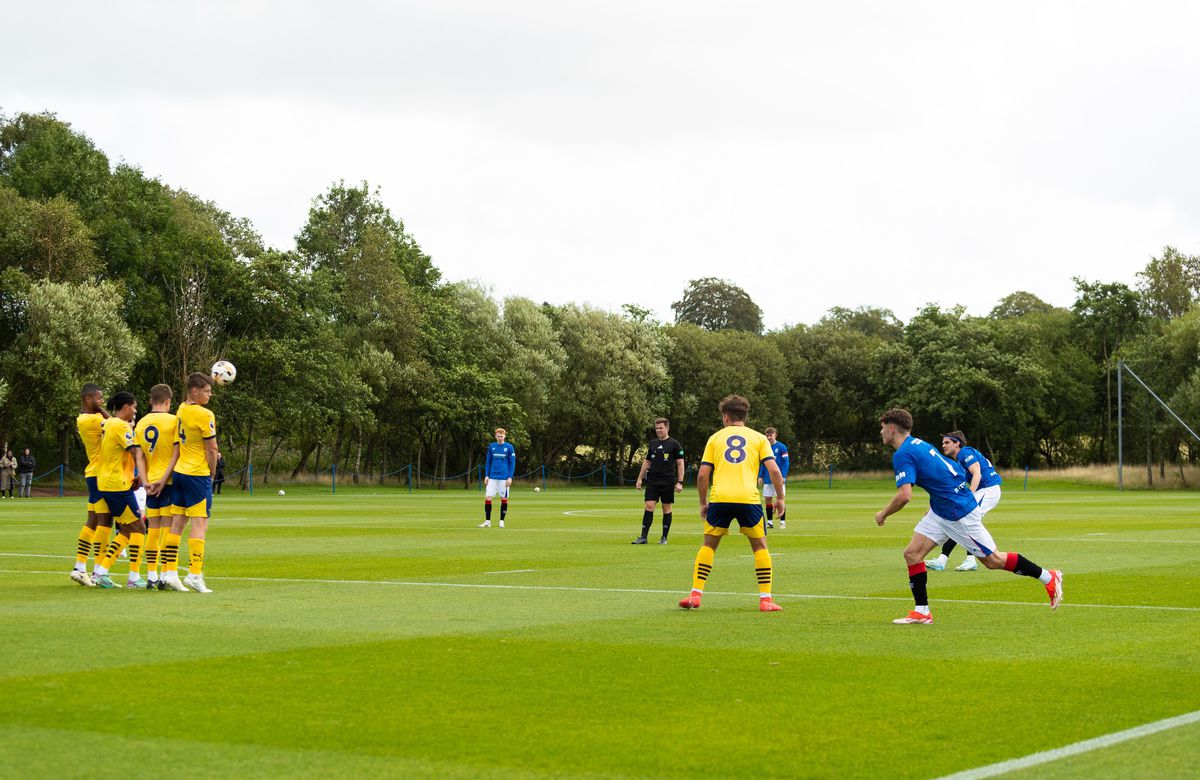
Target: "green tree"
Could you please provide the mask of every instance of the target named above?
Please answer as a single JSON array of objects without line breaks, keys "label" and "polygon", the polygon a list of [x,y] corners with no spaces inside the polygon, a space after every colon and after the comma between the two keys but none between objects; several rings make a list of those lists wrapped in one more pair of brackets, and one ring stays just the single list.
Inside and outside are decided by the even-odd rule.
[{"label": "green tree", "polygon": [[1138,333],[1143,327],[1138,295],[1125,284],[1090,282],[1074,276],[1076,299],[1072,307],[1077,335],[1081,343],[1086,344],[1102,370],[1103,378],[1097,376],[1098,384],[1102,382],[1105,402],[1103,415],[1099,416],[1094,438],[1098,445],[1093,457],[1111,462],[1116,457],[1112,432],[1113,422],[1113,383],[1117,352],[1124,341]]},{"label": "green tree", "polygon": [[1021,291],[1017,291],[1006,296],[994,307],[989,316],[994,319],[1009,319],[1022,317],[1032,314],[1047,314],[1056,308],[1032,293]]},{"label": "green tree", "polygon": [[1148,316],[1165,320],[1180,316],[1186,312],[1200,295],[1200,256],[1188,256],[1169,246],[1165,246],[1160,257],[1152,258],[1144,269],[1138,273],[1138,287],[1144,312]]},{"label": "green tree", "polygon": [[727,330],[737,330],[761,334],[763,326],[761,309],[742,288],[729,281],[709,277],[690,281],[681,299],[671,305],[677,324],[689,323],[710,331]]}]

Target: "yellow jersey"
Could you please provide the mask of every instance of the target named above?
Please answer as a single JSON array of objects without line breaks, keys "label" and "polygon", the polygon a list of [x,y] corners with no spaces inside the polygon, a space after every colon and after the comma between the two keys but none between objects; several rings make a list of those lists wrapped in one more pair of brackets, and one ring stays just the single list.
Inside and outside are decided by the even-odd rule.
[{"label": "yellow jersey", "polygon": [[176,413],[178,420],[178,439],[180,447],[180,456],[175,468],[175,473],[191,476],[211,476],[206,454],[206,440],[216,437],[215,414],[203,406],[184,402],[179,406]]},{"label": "yellow jersey", "polygon": [[775,459],[770,444],[765,435],[745,426],[735,425],[726,427],[709,437],[702,458],[702,465],[710,465],[713,469],[709,498],[710,502],[754,504],[760,503],[757,482],[761,462]]},{"label": "yellow jersey", "polygon": [[176,415],[165,412],[151,412],[139,420],[135,428],[136,441],[145,454],[148,482],[156,482],[164,475],[172,457],[174,445],[178,440],[178,420]]},{"label": "yellow jersey", "polygon": [[104,419],[100,413],[81,413],[77,418],[77,431],[89,460],[84,473],[85,477],[92,477],[96,476]]},{"label": "yellow jersey", "polygon": [[129,423],[118,417],[113,416],[104,422],[97,471],[97,488],[103,492],[123,492],[131,489],[135,468],[135,460],[131,449],[137,446],[133,428]]}]

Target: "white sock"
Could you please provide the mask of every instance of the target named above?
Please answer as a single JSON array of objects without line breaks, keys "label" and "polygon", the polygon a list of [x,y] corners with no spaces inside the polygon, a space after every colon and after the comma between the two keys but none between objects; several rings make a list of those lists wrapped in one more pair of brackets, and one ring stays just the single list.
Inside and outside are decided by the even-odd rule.
[{"label": "white sock", "polygon": [[948,560],[948,556],[941,554],[935,559],[935,563],[938,563],[944,566]]},{"label": "white sock", "polygon": [[86,564],[76,562],[74,566],[74,571],[82,572],[86,573]]},{"label": "white sock", "polygon": [[914,607],[914,611],[915,611],[923,615],[930,615],[930,607],[927,605],[920,605]]},{"label": "white sock", "polygon": [[1044,584],[1048,584],[1052,581],[1052,577],[1051,570],[1043,568],[1039,580]]},{"label": "white sock", "polygon": [[694,588],[693,587],[692,592],[692,593],[696,595],[702,595],[704,591]]},{"label": "white sock", "polygon": [[767,593],[760,593],[760,599],[771,599],[772,597],[770,592],[765,592]]},{"label": "white sock", "polygon": [[108,569],[99,565],[95,565],[93,571],[93,575],[98,576],[103,576],[108,574]]}]

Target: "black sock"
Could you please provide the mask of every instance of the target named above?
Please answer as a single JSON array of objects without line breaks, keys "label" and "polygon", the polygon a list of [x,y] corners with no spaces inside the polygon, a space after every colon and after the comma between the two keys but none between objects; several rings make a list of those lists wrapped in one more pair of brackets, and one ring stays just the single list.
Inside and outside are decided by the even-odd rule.
[{"label": "black sock", "polygon": [[646,538],[653,522],[653,510],[644,510],[642,522],[642,528],[640,536],[642,538]]},{"label": "black sock", "polygon": [[953,550],[957,547],[957,543],[952,539],[948,539],[943,545],[941,549],[941,554],[948,557]]},{"label": "black sock", "polygon": [[785,511],[780,513],[779,518],[779,519],[781,521],[781,525],[786,519],[786,509]]},{"label": "black sock", "polygon": [[928,606],[927,585],[927,571],[923,569],[919,572],[914,574],[910,573],[909,577],[910,583],[910,588],[912,592],[916,606]]},{"label": "black sock", "polygon": [[1040,578],[1042,574],[1042,567],[1035,564],[1024,557],[1018,554],[1017,559],[1017,563],[1013,571],[1016,574],[1036,578]]},{"label": "black sock", "polygon": [[500,521],[503,522],[506,516],[508,507],[507,500],[501,501]]},{"label": "black sock", "polygon": [[672,513],[668,512],[664,512],[662,518],[662,538],[667,538],[670,528],[672,520]]},{"label": "black sock", "polygon": [[765,506],[766,517],[768,522],[772,521],[774,509],[773,504],[769,503]]},{"label": "black sock", "polygon": [[492,509],[492,501],[485,501],[485,520],[490,521],[491,517]]}]

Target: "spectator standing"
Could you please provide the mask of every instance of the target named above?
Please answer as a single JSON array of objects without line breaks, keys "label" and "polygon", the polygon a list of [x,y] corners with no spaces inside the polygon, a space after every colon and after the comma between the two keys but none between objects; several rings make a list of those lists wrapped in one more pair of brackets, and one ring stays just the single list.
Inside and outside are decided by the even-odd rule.
[{"label": "spectator standing", "polygon": [[19,484],[18,496],[28,498],[30,497],[32,479],[36,466],[36,460],[31,454],[30,449],[24,448],[22,455],[17,458],[17,472]]}]

